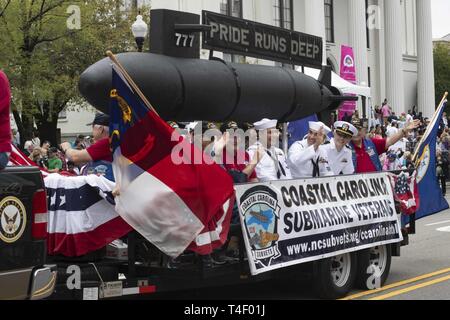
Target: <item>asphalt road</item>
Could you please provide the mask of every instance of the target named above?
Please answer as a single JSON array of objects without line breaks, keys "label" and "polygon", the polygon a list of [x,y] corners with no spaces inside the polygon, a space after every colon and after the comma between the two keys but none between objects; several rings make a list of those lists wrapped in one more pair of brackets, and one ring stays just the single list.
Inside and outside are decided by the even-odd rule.
[{"label": "asphalt road", "polygon": [[[450,300],[450,210],[422,219],[417,222],[417,234],[410,237],[410,245],[402,248],[401,257],[397,258],[393,258],[390,275],[384,287],[392,286],[392,288],[380,291],[373,294],[368,294],[370,292],[364,292],[359,294],[367,294],[361,297],[357,297],[354,299],[409,300]],[[450,203],[450,197],[446,198]],[[358,294],[356,291],[350,294]]]},{"label": "asphalt road", "polygon": [[[450,300],[450,210],[425,218],[417,222],[417,234],[410,237],[410,245],[402,248],[401,257],[393,258],[390,275],[384,287],[377,291],[352,291],[347,299],[359,300]],[[220,300],[306,300],[317,299],[312,292],[312,284],[308,277],[293,281],[270,281],[256,284],[224,287],[156,295],[155,299]],[[450,197],[446,198],[450,203]]]}]

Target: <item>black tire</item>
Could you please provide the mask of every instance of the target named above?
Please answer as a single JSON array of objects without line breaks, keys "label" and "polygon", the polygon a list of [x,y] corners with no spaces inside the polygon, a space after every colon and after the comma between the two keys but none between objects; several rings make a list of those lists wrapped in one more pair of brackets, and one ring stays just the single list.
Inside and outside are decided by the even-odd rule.
[{"label": "black tire", "polygon": [[322,299],[338,299],[346,296],[353,286],[356,277],[357,265],[356,253],[347,253],[335,257],[329,258],[314,262],[313,269],[313,277],[315,293]]},{"label": "black tire", "polygon": [[[357,289],[368,290],[375,289],[384,285],[389,275],[392,257],[391,245],[384,245],[360,251],[357,253],[358,265],[357,275],[355,284]],[[374,275],[374,267],[377,268],[379,274],[377,278]]]}]

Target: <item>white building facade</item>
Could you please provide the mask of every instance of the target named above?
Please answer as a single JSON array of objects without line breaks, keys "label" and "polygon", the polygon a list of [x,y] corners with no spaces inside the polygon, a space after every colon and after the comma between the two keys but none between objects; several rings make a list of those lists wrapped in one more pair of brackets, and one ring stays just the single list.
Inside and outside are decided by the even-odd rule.
[{"label": "white building facade", "polygon": [[92,134],[92,126],[88,126],[87,124],[92,122],[95,116],[96,109],[88,105],[83,106],[76,105],[72,106],[68,106],[65,111],[64,111],[59,114],[58,125],[58,129],[60,132],[61,138],[61,142],[67,141],[72,142],[75,140],[78,135],[91,136]]},{"label": "white building facade", "polygon": [[[357,83],[372,87],[372,105],[379,105],[386,97],[396,114],[409,111],[414,106],[427,117],[432,117],[435,109],[431,14],[431,0],[260,0],[145,0],[145,4],[150,5],[152,9],[168,9],[201,14],[202,9],[235,16],[250,20],[319,36],[326,39],[323,62],[332,66],[333,70],[339,74],[342,44],[354,49],[357,78]],[[269,62],[248,58],[246,62],[267,64]],[[203,49],[201,57],[208,58],[208,52]]]},{"label": "white building facade", "polygon": [[450,34],[447,34],[447,35],[439,39],[434,39],[433,42],[435,48],[437,45],[441,45],[446,46],[449,48],[450,48]]},{"label": "white building facade", "polygon": [[[136,0],[127,0],[126,5],[130,7],[144,5],[153,9],[166,9],[190,12],[201,15],[202,9],[229,15],[319,36],[326,40],[323,63],[331,65],[336,74],[340,73],[341,45],[350,46],[354,49],[357,78],[357,84],[371,87],[372,95],[371,106],[379,105],[386,98],[397,115],[411,110],[414,105],[426,117],[432,118],[435,109],[432,26],[431,17],[431,0]],[[88,112],[68,112],[59,124],[63,138],[72,138],[80,133],[89,134],[90,129],[85,126],[93,116],[94,110]],[[246,57],[233,57],[234,61],[273,65],[274,62]],[[209,50],[202,50],[201,55],[205,60],[209,57]],[[215,55],[228,60],[233,58],[229,55],[223,55],[216,52]]]}]

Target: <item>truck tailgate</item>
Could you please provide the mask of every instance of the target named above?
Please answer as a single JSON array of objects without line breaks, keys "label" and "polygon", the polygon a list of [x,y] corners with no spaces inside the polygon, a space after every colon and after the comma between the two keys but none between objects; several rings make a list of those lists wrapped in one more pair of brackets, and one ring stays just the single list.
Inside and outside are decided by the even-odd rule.
[{"label": "truck tailgate", "polygon": [[24,269],[44,264],[46,256],[46,245],[45,240],[39,240],[37,241],[32,238],[32,216],[33,196],[37,190],[44,189],[42,177],[38,168],[34,167],[9,167],[0,172],[0,272],[10,270]]}]

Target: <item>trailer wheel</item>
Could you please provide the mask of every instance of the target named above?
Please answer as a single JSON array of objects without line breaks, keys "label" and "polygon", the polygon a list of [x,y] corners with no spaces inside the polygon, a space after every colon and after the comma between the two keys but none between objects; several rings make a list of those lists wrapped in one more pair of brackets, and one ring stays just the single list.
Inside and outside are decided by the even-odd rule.
[{"label": "trailer wheel", "polygon": [[356,280],[356,286],[358,289],[369,290],[375,289],[383,286],[387,279],[390,271],[392,254],[390,245],[382,245],[357,252],[358,268]]},{"label": "trailer wheel", "polygon": [[313,270],[313,276],[315,292],[321,299],[336,299],[344,297],[351,289],[354,283],[356,276],[357,264],[356,253],[346,253],[341,255],[321,260],[314,263]]}]

